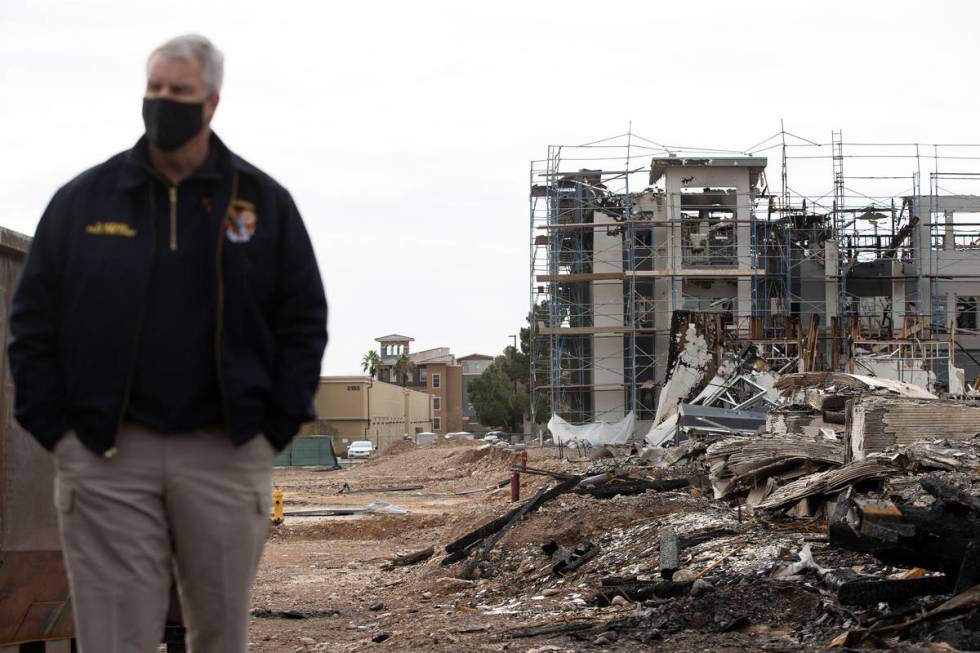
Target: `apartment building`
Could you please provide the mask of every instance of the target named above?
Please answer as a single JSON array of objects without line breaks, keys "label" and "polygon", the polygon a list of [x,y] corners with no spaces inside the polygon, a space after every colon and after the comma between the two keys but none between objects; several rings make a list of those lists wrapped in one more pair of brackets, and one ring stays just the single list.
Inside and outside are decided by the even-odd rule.
[{"label": "apartment building", "polygon": [[[414,338],[398,334],[391,334],[374,339],[379,345],[381,361],[377,370],[377,378],[382,382],[402,385],[411,390],[427,393],[430,397],[432,422],[431,430],[439,435],[463,430],[463,367],[447,347],[441,347],[415,352],[410,351]],[[400,378],[395,365],[403,354],[415,367],[404,379]]]}]

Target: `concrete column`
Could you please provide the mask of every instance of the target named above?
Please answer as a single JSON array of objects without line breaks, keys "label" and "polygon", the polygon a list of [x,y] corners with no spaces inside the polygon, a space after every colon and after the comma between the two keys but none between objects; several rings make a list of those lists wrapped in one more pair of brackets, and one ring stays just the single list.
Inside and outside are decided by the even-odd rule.
[{"label": "concrete column", "polygon": [[[593,407],[596,421],[618,421],[624,417],[624,338],[622,333],[597,333],[592,336],[593,372]],[[624,323],[624,284],[622,280],[592,281],[593,323],[595,327],[622,327]],[[594,229],[593,244],[593,272],[598,273],[623,273],[622,234],[609,235],[604,227]],[[596,212],[595,221],[608,221],[610,217]]]},{"label": "concrete column", "polygon": [[892,259],[890,273],[893,277],[891,286],[892,290],[891,296],[893,335],[897,337],[901,335],[906,311],[906,282],[904,278],[904,266],[902,262]]},{"label": "concrete column", "polygon": [[955,235],[953,215],[953,211],[946,210],[944,213],[944,235],[943,250],[947,251],[951,251],[955,250]]},{"label": "concrete column", "polygon": [[[737,177],[736,228],[737,268],[744,270],[753,269],[753,264],[751,252],[752,240],[752,210],[748,174],[744,173]],[[739,277],[737,281],[737,299],[735,311],[736,324],[747,331],[752,312],[752,294],[754,282],[753,277]]]},{"label": "concrete column", "polygon": [[[659,277],[654,279],[654,327],[656,331],[654,346],[657,357],[655,368],[655,381],[662,384],[666,371],[666,359],[669,348],[668,335],[673,309],[672,294],[673,296],[672,282],[670,278]],[[659,225],[653,228],[654,238],[654,255],[653,270],[663,271],[673,266],[673,230],[667,221],[671,217],[672,196],[665,196],[664,209],[654,216]]]},{"label": "concrete column", "polygon": [[913,265],[916,276],[920,275],[917,284],[918,303],[915,311],[931,324],[933,314],[932,303],[931,283],[934,272],[930,233],[931,229],[931,218],[930,195],[918,195],[913,198],[913,216],[919,217],[919,224],[913,231],[913,242],[914,250]]},{"label": "concrete column", "polygon": [[831,319],[840,316],[839,297],[839,282],[837,276],[839,272],[839,256],[837,242],[831,239],[824,242],[824,268],[825,290],[825,309],[826,323],[830,323]]}]

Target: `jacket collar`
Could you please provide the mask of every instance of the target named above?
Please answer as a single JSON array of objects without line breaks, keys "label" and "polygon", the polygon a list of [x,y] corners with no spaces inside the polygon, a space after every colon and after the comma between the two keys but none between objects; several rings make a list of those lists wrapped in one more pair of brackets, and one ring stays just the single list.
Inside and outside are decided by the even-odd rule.
[{"label": "jacket collar", "polygon": [[[231,170],[251,171],[243,169],[252,167],[232,153],[213,131],[210,135],[208,154],[202,166],[195,170],[188,179],[220,180]],[[118,183],[119,188],[126,190],[137,187],[157,176],[150,162],[146,138],[144,134],[132,148],[124,153]]]}]

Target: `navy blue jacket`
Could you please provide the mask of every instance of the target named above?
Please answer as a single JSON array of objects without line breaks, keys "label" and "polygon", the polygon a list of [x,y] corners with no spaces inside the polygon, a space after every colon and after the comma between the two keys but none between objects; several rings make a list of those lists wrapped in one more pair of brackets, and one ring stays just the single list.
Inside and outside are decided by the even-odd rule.
[{"label": "navy blue jacket", "polygon": [[[110,450],[126,412],[155,252],[168,244],[156,242],[150,180],[137,164],[131,149],[79,175],[56,193],[39,223],[12,303],[9,357],[15,388],[15,417],[48,450],[71,428],[89,449],[101,454]],[[262,432],[279,449],[285,447],[303,422],[314,419],[313,402],[327,339],[327,308],[321,279],[307,231],[289,193],[270,177],[228,150],[215,135],[211,145],[221,150],[222,182],[214,184],[212,246],[214,275],[208,275],[216,302],[216,364],[226,428],[237,445]]]}]

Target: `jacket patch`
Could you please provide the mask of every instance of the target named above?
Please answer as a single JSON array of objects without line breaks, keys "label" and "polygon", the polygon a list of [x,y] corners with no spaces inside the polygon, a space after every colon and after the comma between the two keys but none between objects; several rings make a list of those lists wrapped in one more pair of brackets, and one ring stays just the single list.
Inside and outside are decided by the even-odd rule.
[{"label": "jacket patch", "polygon": [[228,240],[234,243],[244,243],[249,241],[256,231],[257,219],[254,204],[248,201],[236,199],[230,204],[225,223],[225,233]]},{"label": "jacket patch", "polygon": [[131,238],[136,236],[137,232],[129,224],[118,222],[98,222],[93,224],[87,225],[85,229],[87,234],[96,235],[117,236]]}]

